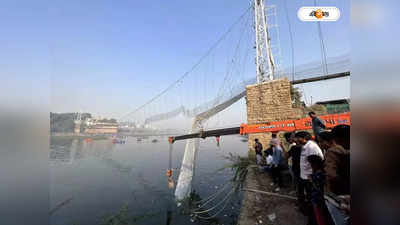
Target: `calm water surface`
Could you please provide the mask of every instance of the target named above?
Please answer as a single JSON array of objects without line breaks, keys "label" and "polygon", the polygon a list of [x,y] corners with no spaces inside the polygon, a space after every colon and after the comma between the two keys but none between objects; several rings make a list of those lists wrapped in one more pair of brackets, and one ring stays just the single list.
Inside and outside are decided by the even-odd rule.
[{"label": "calm water surface", "polygon": [[[136,219],[135,224],[151,225],[168,224],[211,224],[211,221],[197,219],[193,220],[189,214],[182,212],[182,207],[177,207],[174,200],[173,191],[169,189],[165,173],[169,163],[169,146],[166,138],[160,140],[156,143],[151,143],[151,139],[137,142],[136,138],[130,137],[125,144],[112,144],[110,140],[96,140],[88,143],[82,140],[62,139],[52,139],[50,155],[50,204],[51,208],[68,199],[73,199],[52,214],[51,219],[51,225],[93,225],[100,224],[104,216],[117,213],[122,206],[127,205],[129,217]],[[217,148],[215,138],[210,138],[200,141],[200,146],[197,157],[195,176],[193,183],[193,188],[202,200],[215,192],[232,177],[232,171],[228,169],[218,171],[230,161],[223,158],[231,153],[246,156],[248,150],[246,142],[241,142],[241,137],[235,136],[221,137],[221,145]],[[240,195],[236,195],[223,211],[217,218],[216,224],[235,224],[240,207]],[[178,141],[173,145],[172,168],[179,168],[183,157],[185,141]],[[175,182],[177,181],[178,171],[174,175]]]}]

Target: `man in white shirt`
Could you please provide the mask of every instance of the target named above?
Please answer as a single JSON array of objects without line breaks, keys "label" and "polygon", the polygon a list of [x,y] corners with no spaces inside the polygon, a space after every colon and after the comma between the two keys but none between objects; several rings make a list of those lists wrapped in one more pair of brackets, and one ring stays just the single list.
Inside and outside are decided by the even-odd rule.
[{"label": "man in white shirt", "polygon": [[[302,145],[302,149],[300,159],[300,177],[298,198],[300,204],[303,204],[306,200],[310,201],[311,197],[311,189],[312,185],[309,178],[312,173],[312,169],[310,164],[307,159],[308,156],[313,155],[317,155],[324,159],[322,151],[318,145],[312,140],[311,134],[305,131],[302,131],[295,134],[297,144]],[[306,196],[304,196],[304,191],[306,192]]]}]

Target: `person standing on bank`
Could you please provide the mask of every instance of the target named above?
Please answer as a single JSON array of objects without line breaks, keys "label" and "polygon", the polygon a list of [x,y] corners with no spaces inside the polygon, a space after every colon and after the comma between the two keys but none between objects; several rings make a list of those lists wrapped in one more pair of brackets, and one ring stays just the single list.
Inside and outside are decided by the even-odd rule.
[{"label": "person standing on bank", "polygon": [[324,132],[326,127],[323,121],[318,117],[317,117],[315,112],[311,111],[310,113],[309,111],[309,115],[312,120],[312,127],[315,137],[315,139],[318,143],[319,138],[319,134],[322,132]]},{"label": "person standing on bank", "polygon": [[277,139],[272,139],[270,144],[272,147],[273,152],[272,155],[272,159],[273,157],[272,163],[271,172],[273,180],[273,185],[278,185],[278,186],[275,190],[276,192],[280,191],[280,187],[282,186],[282,182],[281,171],[283,168],[283,151],[279,143],[279,140]]},{"label": "person standing on bank", "polygon": [[[302,149],[300,157],[300,180],[298,186],[298,194],[299,204],[303,206],[307,199],[308,204],[311,200],[311,192],[312,184],[310,178],[312,173],[312,169],[310,164],[307,159],[308,156],[313,155],[318,155],[324,161],[324,157],[322,151],[318,145],[313,141],[311,134],[305,131],[300,131],[295,134],[297,144],[301,145]],[[304,196],[304,190],[307,193]]]},{"label": "person standing on bank", "polygon": [[256,160],[258,165],[261,165],[262,159],[262,151],[263,147],[262,145],[256,137],[255,142],[254,148],[255,150],[256,156]]},{"label": "person standing on bank", "polygon": [[297,194],[297,197],[299,194],[298,185],[300,177],[300,159],[302,148],[302,146],[298,145],[296,145],[295,137],[295,133],[285,133],[285,137],[287,142],[290,143],[288,152],[286,154],[286,158],[288,158],[288,162],[292,176],[292,182]]},{"label": "person standing on bank", "polygon": [[311,175],[312,189],[312,196],[311,200],[313,211],[309,215],[309,224],[313,224],[322,225],[332,225],[334,224],[332,220],[324,199],[324,189],[326,178],[323,160],[317,155],[311,155],[307,157],[307,159],[311,166],[313,171]]},{"label": "person standing on bank", "polygon": [[329,134],[320,138],[324,138],[329,145],[325,157],[326,159],[325,164],[325,168],[327,179],[327,191],[331,192],[337,195],[350,195],[350,125],[336,125]]},{"label": "person standing on bank", "polygon": [[280,146],[282,150],[284,150],[283,146],[280,140],[279,139],[277,134],[279,133],[272,133],[271,136],[271,140],[275,140],[279,142],[278,143]]}]

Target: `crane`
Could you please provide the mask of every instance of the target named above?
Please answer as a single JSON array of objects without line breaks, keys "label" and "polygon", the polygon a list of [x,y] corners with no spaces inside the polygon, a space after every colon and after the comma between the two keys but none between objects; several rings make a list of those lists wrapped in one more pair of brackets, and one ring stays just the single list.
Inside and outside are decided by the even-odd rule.
[{"label": "crane", "polygon": [[[258,133],[273,132],[277,132],[282,131],[291,132],[301,130],[308,130],[312,128],[311,118],[308,117],[295,120],[288,120],[276,121],[252,125],[244,124],[238,127],[234,127],[211,130],[200,130],[200,132],[185,135],[175,136],[170,136],[168,139],[169,143],[174,143],[175,141],[196,138],[201,138],[214,137],[218,138],[225,135],[233,135],[237,134],[244,135]],[[350,115],[350,111],[346,113],[324,115],[319,117],[325,122],[326,128],[332,128],[340,124],[344,124],[351,125]]]}]

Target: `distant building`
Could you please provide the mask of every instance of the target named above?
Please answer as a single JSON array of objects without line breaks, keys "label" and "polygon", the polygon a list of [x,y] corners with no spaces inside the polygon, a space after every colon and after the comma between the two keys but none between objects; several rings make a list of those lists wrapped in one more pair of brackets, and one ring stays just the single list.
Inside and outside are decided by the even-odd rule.
[{"label": "distant building", "polygon": [[93,118],[89,118],[85,120],[85,125],[88,126],[92,126],[96,123],[96,119]]},{"label": "distant building", "polygon": [[327,110],[328,114],[332,114],[348,112],[350,111],[350,99],[340,99],[336,100],[333,100],[316,102],[315,104],[325,106],[326,110]]},{"label": "distant building", "polygon": [[85,119],[85,124],[86,126],[84,130],[84,133],[91,134],[114,134],[118,133],[118,130],[119,124],[115,121],[101,119],[101,120],[89,118],[86,121]]}]

